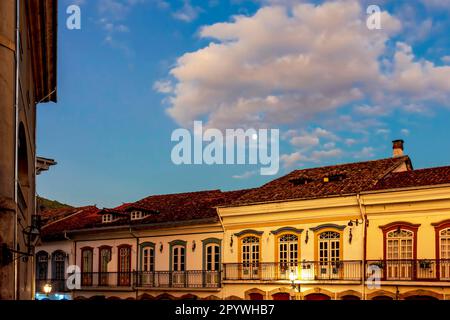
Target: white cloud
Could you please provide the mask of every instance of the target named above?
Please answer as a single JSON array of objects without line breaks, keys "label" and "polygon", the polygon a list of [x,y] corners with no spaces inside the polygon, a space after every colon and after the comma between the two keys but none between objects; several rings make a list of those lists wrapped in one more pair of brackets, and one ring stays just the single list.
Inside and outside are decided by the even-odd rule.
[{"label": "white cloud", "polygon": [[194,119],[205,116],[217,126],[262,125],[289,123],[309,119],[319,113],[335,110],[348,103],[361,99],[381,83],[378,58],[384,53],[385,43],[400,27],[400,22],[383,12],[383,31],[371,32],[365,26],[365,13],[356,1],[336,1],[321,5],[301,4],[294,6],[291,12],[280,6],[263,7],[253,16],[236,16],[232,22],[215,24],[201,28],[200,37],[217,39],[207,46],[194,52],[184,54],[170,73],[177,81],[175,96],[171,98],[168,112],[180,125],[186,125]]},{"label": "white cloud", "polygon": [[390,132],[390,129],[382,128],[381,129],[377,129],[376,132],[377,135],[386,135],[390,134],[391,130]]},{"label": "white cloud", "polygon": [[320,150],[312,152],[311,157],[312,160],[315,161],[319,161],[322,159],[331,158],[335,158],[340,156],[343,155],[343,151],[340,149],[338,148],[334,148],[336,149],[326,150]]},{"label": "white cloud", "polygon": [[153,88],[155,90],[158,92],[167,94],[173,92],[173,87],[171,81],[167,80],[159,80],[154,83]]},{"label": "white cloud", "polygon": [[299,161],[309,160],[303,156],[300,152],[293,152],[295,153],[288,154],[284,154],[280,156],[280,160],[283,165],[283,167],[287,168],[291,167],[295,165],[298,165]]},{"label": "white cloud", "polygon": [[367,159],[371,158],[375,156],[375,151],[373,147],[363,147],[360,151],[356,152],[353,154],[354,158],[359,159]]},{"label": "white cloud", "polygon": [[255,175],[258,171],[256,170],[252,171],[247,171],[242,174],[238,175],[233,175],[232,178],[237,179],[246,179],[251,177]]},{"label": "white cloud", "polygon": [[410,132],[410,130],[405,128],[403,129],[401,129],[401,134],[404,136],[409,136]]},{"label": "white cloud", "polygon": [[202,10],[200,7],[194,6],[191,4],[189,0],[184,0],[183,6],[180,9],[173,13],[173,17],[178,20],[180,20],[186,22],[190,22],[196,19],[201,12]]},{"label": "white cloud", "polygon": [[299,136],[293,137],[290,141],[291,144],[297,147],[308,147],[315,146],[319,145],[320,141],[318,137],[316,136],[308,135],[304,135],[306,136]]},{"label": "white cloud", "polygon": [[357,105],[354,109],[354,111],[358,114],[366,116],[381,116],[389,114],[387,109],[381,106]]},{"label": "white cloud", "polygon": [[445,63],[450,63],[450,55],[446,55],[446,56],[441,57],[441,60]]},{"label": "white cloud", "polygon": [[344,143],[348,146],[351,146],[357,143],[357,140],[352,138],[349,138],[345,139]]}]

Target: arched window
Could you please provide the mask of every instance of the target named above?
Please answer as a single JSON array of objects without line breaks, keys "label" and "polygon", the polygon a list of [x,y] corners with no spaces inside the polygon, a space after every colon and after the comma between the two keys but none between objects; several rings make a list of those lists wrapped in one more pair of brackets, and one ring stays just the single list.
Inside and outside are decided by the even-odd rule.
[{"label": "arched window", "polygon": [[118,247],[118,270],[119,274],[118,285],[121,286],[130,286],[131,282],[131,246],[129,245],[122,245]]},{"label": "arched window", "polygon": [[140,265],[141,275],[140,279],[141,285],[146,286],[152,286],[154,282],[155,273],[154,275],[155,267],[155,244],[151,242],[145,242],[140,244]]},{"label": "arched window", "polygon": [[283,279],[290,279],[290,273],[298,274],[298,270],[297,269],[299,257],[299,237],[295,234],[287,233],[280,235],[277,239],[278,261],[278,278]]},{"label": "arched window", "polygon": [[319,261],[321,262],[336,261],[340,261],[341,252],[340,243],[341,233],[334,231],[326,231],[319,234],[318,240],[319,256]]},{"label": "arched window", "polygon": [[44,251],[41,251],[36,254],[36,274],[37,280],[47,280],[48,274],[48,253]]},{"label": "arched window", "polygon": [[172,247],[172,271],[185,271],[185,247],[180,245],[177,245]]},{"label": "arched window", "polygon": [[450,279],[450,228],[445,228],[439,232],[439,247],[440,269],[440,275],[441,279]]},{"label": "arched window", "polygon": [[155,256],[154,247],[146,246],[148,247],[143,248],[142,252],[143,256],[142,265],[142,271],[147,272],[153,272],[154,270],[155,260]]},{"label": "arched window", "polygon": [[413,259],[414,235],[412,231],[404,229],[399,228],[399,229],[388,232],[386,236],[387,259],[391,260],[408,259]]},{"label": "arched window", "polygon": [[414,233],[409,230],[399,228],[397,229],[386,233],[386,247],[387,269],[387,278],[392,280],[395,279],[409,279],[412,277],[414,244]]},{"label": "arched window", "polygon": [[284,234],[278,238],[279,260],[280,264],[286,266],[296,266],[298,261],[298,236],[294,234]]},{"label": "arched window", "polygon": [[82,259],[81,263],[82,281],[82,285],[86,286],[90,286],[92,285],[93,273],[93,248],[89,247],[85,247],[81,249],[81,259]]},{"label": "arched window", "polygon": [[111,247],[109,246],[102,246],[100,247],[99,248],[99,285],[103,286],[107,286],[109,282],[109,280],[108,265],[111,260]]},{"label": "arched window", "polygon": [[342,256],[342,250],[341,246],[342,240],[342,235],[340,231],[324,231],[318,234],[316,243],[318,252],[318,268],[316,272],[316,277],[326,279],[334,278],[338,278],[341,270],[341,265],[340,261]]},{"label": "arched window", "polygon": [[55,251],[52,255],[52,279],[55,280],[64,280],[65,278],[65,262],[67,254],[62,251],[58,250],[59,251]]},{"label": "arched window", "polygon": [[221,240],[216,238],[209,238],[202,240],[203,246],[203,269],[206,271],[204,277],[203,281],[206,286],[210,286],[215,287],[220,283],[220,275],[219,271],[221,270]]},{"label": "arched window", "polygon": [[256,236],[247,236],[241,239],[241,257],[243,272],[243,277],[253,277],[258,276],[259,265],[260,255],[260,238]]}]

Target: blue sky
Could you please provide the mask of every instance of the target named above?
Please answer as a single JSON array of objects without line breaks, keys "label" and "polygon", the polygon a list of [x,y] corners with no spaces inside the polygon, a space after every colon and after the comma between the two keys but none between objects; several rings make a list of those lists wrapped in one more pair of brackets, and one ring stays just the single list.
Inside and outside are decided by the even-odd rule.
[{"label": "blue sky", "polygon": [[[257,174],[258,166],[242,165],[174,165],[169,157],[174,144],[170,139],[172,131],[181,127],[190,128],[193,120],[203,120],[207,126],[221,128],[280,128],[280,176],[294,169],[388,157],[391,153],[391,140],[401,138],[406,141],[405,150],[417,168],[450,164],[450,142],[447,137],[450,117],[450,49],[449,30],[450,1],[369,1],[382,9],[382,31],[369,31],[365,25],[367,1],[316,2],[312,4],[290,0],[256,1],[232,0],[215,1],[111,0],[59,0],[58,74],[58,103],[38,106],[38,154],[56,159],[59,164],[38,178],[38,194],[74,205],[95,204],[108,207],[156,194],[220,188],[224,190],[254,187],[274,178]],[[71,4],[79,4],[82,16],[81,30],[66,30],[66,7]]]}]

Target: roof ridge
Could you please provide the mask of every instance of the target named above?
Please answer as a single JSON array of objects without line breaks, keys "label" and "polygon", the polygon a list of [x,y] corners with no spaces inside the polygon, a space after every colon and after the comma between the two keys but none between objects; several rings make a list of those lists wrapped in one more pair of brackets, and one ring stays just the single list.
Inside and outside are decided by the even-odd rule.
[{"label": "roof ridge", "polygon": [[439,169],[450,168],[450,165],[445,165],[447,166],[442,166],[432,167],[416,169],[408,171],[395,172],[391,172],[394,174],[398,174],[407,172],[411,173],[421,171],[434,170]]},{"label": "roof ridge", "polygon": [[77,208],[75,209],[79,209],[73,213],[56,220],[50,222],[44,225],[42,228],[45,228],[52,225],[73,217],[85,211],[86,211],[87,208],[94,208],[99,209],[95,206],[86,206],[84,207]]},{"label": "roof ridge", "polygon": [[332,165],[320,166],[309,168],[302,169],[298,169],[294,170],[287,174],[289,174],[295,172],[301,172],[299,171],[318,169],[323,169],[348,165],[362,164],[366,163],[382,161],[389,160],[396,160],[404,158],[409,158],[409,156],[407,155],[402,155],[404,156],[394,157],[396,158],[392,157],[378,159],[374,159],[365,161],[349,162]]}]

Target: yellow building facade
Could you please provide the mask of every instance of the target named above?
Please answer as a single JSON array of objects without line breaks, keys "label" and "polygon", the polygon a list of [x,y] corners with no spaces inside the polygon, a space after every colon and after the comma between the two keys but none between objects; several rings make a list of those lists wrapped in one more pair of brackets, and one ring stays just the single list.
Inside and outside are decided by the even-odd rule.
[{"label": "yellow building facade", "polygon": [[[114,209],[91,208],[84,213],[86,219],[79,219],[73,214],[46,227],[47,239],[39,249],[45,252],[59,250],[55,247],[72,242],[72,249],[67,257],[81,269],[82,288],[74,291],[72,296],[86,298],[98,296],[119,298],[293,300],[359,300],[450,299],[450,167],[414,170],[409,157],[402,155],[402,141],[395,141],[393,158],[293,171],[258,188],[225,193],[216,191],[149,197],[133,204],[126,204]],[[58,242],[51,241],[54,234],[59,234]]]}]

